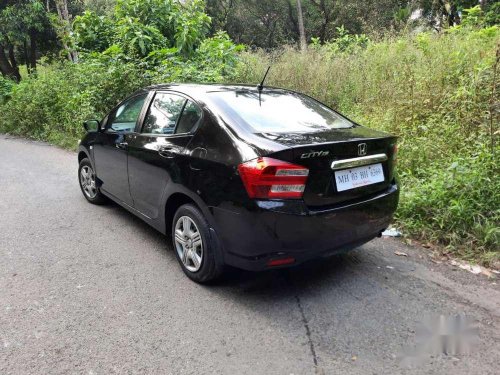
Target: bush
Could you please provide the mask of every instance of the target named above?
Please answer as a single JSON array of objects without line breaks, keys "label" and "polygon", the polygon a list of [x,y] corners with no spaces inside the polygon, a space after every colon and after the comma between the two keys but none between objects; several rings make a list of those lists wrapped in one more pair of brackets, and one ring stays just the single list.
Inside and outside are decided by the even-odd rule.
[{"label": "bush", "polygon": [[0,75],[0,105],[4,103],[10,98],[15,82]]},{"label": "bush", "polygon": [[234,44],[226,32],[218,32],[211,37],[207,37],[211,20],[204,11],[205,0],[194,0],[184,3],[172,0],[118,0],[114,14],[109,16],[98,16],[91,12],[85,12],[76,18],[73,24],[74,34],[74,43],[80,51],[81,59],[88,62],[123,62],[136,64],[136,68],[144,71],[151,81],[157,83],[174,82],[219,82],[229,79],[235,75],[239,60],[237,53],[244,47]]},{"label": "bush", "polygon": [[398,212],[397,217],[407,233],[413,236],[445,245],[449,251],[456,251],[462,257],[471,259],[478,258],[489,264],[499,259],[498,248],[500,241],[500,179],[498,178],[500,171],[494,156],[489,149],[480,149],[476,155],[458,157],[444,171],[440,164],[429,166],[427,178],[413,178],[409,177],[405,183],[406,191]]},{"label": "bush", "polygon": [[189,61],[178,55],[176,49],[154,51],[144,62],[124,62],[123,51],[118,47],[107,48],[106,52],[86,55],[86,59],[77,64],[66,62],[40,67],[38,75],[28,77],[16,85],[6,80],[0,80],[0,95],[11,98],[8,102],[0,106],[4,118],[0,125],[0,131],[47,141],[65,147],[74,149],[84,132],[82,124],[85,119],[101,119],[116,103],[138,89],[153,83],[186,82],[220,82],[228,79],[235,74],[238,64],[237,51],[242,47],[234,45],[226,33],[218,33],[214,37],[205,39]]},{"label": "bush", "polygon": [[166,82],[222,82],[232,80],[237,74],[240,61],[237,54],[244,46],[234,44],[225,32],[220,32],[212,37],[204,40],[190,59],[186,60],[176,55],[177,49],[167,49],[154,52],[150,54],[148,61],[151,70],[150,72],[154,81],[159,83]]},{"label": "bush", "polygon": [[132,64],[93,61],[79,64],[63,63],[41,68],[37,77],[30,76],[14,87],[9,102],[0,108],[3,115],[3,120],[0,124],[0,131],[47,141],[65,147],[75,149],[78,141],[84,133],[82,124],[84,120],[95,118],[99,119],[120,100],[139,88],[149,83],[148,79]]},{"label": "bush", "polygon": [[205,4],[204,0],[193,0],[183,4],[173,0],[118,0],[116,5],[114,14],[110,16],[100,16],[88,11],[77,17],[73,23],[73,44],[84,54],[91,52],[100,53],[111,47],[118,48],[123,52],[121,58],[128,61],[133,60],[139,62],[150,54],[159,50],[176,48],[175,53],[179,53],[180,57],[189,58],[203,42],[209,30],[211,18],[204,12]]}]

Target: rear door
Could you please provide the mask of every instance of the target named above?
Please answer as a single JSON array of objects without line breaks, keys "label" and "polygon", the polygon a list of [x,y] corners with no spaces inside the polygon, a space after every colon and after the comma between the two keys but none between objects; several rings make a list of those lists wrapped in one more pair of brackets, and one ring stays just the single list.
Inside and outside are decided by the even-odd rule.
[{"label": "rear door", "polygon": [[103,132],[99,132],[97,139],[93,146],[94,150],[94,159],[97,176],[101,184],[101,189],[108,193],[129,206],[133,206],[133,202],[129,188],[127,166],[127,147],[130,140],[134,135],[137,122],[147,97],[147,93],[143,93],[132,97],[126,100],[113,111],[109,116]]},{"label": "rear door", "polygon": [[130,189],[136,209],[148,217],[154,219],[158,217],[168,184],[182,184],[189,174],[189,158],[183,151],[191,139],[194,131],[200,123],[202,116],[202,111],[193,101],[181,94],[172,92],[158,92],[153,99],[145,117],[140,133],[134,135],[129,143],[129,163],[128,168]]}]

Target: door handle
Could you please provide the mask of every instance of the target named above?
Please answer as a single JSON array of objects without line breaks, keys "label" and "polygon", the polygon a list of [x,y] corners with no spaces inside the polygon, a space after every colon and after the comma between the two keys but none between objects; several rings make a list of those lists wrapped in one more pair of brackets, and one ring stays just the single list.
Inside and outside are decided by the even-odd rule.
[{"label": "door handle", "polygon": [[126,142],[119,142],[121,143],[117,143],[116,146],[117,148],[122,149],[126,149],[128,147],[128,143]]},{"label": "door handle", "polygon": [[159,149],[158,152],[159,155],[165,158],[173,158],[175,155],[172,150],[174,149],[171,147],[163,147]]}]

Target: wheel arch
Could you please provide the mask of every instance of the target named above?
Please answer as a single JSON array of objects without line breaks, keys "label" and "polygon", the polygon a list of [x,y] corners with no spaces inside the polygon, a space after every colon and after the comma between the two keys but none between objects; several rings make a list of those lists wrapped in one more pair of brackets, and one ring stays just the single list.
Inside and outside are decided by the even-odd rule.
[{"label": "wheel arch", "polygon": [[86,152],[81,150],[80,150],[78,154],[78,163],[81,163],[82,160],[86,158],[90,159],[90,158]]},{"label": "wheel arch", "polygon": [[185,204],[191,204],[200,210],[207,220],[211,227],[213,227],[213,220],[212,216],[208,207],[197,199],[183,192],[178,191],[171,194],[166,201],[164,207],[164,220],[165,234],[170,237],[171,233],[171,227],[174,216],[178,208]]}]

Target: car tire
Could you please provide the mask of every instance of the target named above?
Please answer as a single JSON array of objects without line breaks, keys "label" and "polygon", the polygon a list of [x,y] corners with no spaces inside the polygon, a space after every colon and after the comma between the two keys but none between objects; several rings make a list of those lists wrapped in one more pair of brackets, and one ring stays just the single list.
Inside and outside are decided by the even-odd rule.
[{"label": "car tire", "polygon": [[82,192],[87,201],[93,204],[101,205],[106,203],[107,201],[106,197],[102,194],[99,188],[96,184],[96,176],[92,164],[88,158],[84,158],[79,164],[78,175],[79,184]]},{"label": "car tire", "polygon": [[172,224],[172,242],[175,255],[184,273],[192,280],[198,283],[207,283],[216,280],[222,273],[224,268],[214,231],[210,229],[209,224],[199,209],[195,206],[191,204],[185,204],[178,208],[174,216]]}]

